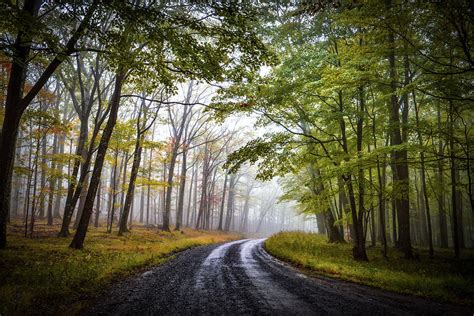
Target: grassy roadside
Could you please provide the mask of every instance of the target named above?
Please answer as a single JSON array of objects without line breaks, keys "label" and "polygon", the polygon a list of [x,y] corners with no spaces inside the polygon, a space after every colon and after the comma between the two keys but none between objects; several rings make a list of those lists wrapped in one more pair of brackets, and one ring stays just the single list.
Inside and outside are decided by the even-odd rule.
[{"label": "grassy roadside", "polygon": [[368,248],[369,263],[354,261],[351,256],[351,244],[328,244],[326,236],[299,232],[284,232],[274,235],[265,241],[265,249],[274,256],[311,272],[381,288],[396,292],[431,298],[440,301],[461,304],[474,305],[474,251],[466,251],[460,260],[454,260],[451,252],[438,250],[434,259],[429,259],[427,251],[417,249],[416,252],[419,256],[419,260],[410,260],[402,259],[400,254],[391,248],[388,261],[382,258],[380,248]]},{"label": "grassy roadside", "polygon": [[75,314],[102,289],[113,281],[150,266],[157,265],[168,259],[173,253],[197,246],[237,239],[237,235],[189,230],[182,232],[158,233],[156,229],[148,230],[142,227],[136,227],[131,234],[122,237],[106,233],[105,228],[90,228],[84,250],[73,250],[67,247],[71,238],[56,238],[58,227],[48,227],[38,223],[35,237],[31,239],[21,236],[21,226],[11,225],[9,232],[9,244],[7,249],[0,252],[0,314]]}]

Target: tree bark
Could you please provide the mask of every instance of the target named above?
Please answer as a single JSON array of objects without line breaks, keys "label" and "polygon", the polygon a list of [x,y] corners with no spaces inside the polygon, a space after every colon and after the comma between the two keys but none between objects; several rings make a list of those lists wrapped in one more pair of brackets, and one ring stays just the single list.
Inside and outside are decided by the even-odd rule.
[{"label": "tree bark", "polygon": [[454,108],[452,102],[450,102],[449,109],[449,120],[450,118],[449,127],[449,139],[450,161],[451,187],[452,219],[452,223],[453,245],[455,258],[459,258],[460,254],[460,247],[458,221],[458,206],[457,191],[456,187],[457,183],[456,174],[456,164],[454,148]]},{"label": "tree bark", "polygon": [[127,222],[133,199],[134,196],[135,184],[139,169],[141,158],[142,149],[142,145],[144,140],[144,133],[138,132],[137,139],[136,139],[134,156],[132,165],[132,169],[130,175],[129,184],[126,195],[120,223],[118,235],[120,236],[124,233],[129,231],[127,227]]},{"label": "tree bark", "polygon": [[226,218],[225,220],[224,231],[228,231],[230,230],[231,222],[233,214],[234,206],[235,192],[236,180],[236,176],[235,174],[231,174],[229,180],[228,198],[227,201]]},{"label": "tree bark", "polygon": [[[56,177],[52,176],[49,182],[48,202],[47,213],[47,225],[49,226],[53,225],[53,210],[54,196],[56,184]],[[56,134],[53,137],[53,155],[57,155],[57,140],[58,138]],[[51,169],[54,170],[56,169],[56,164],[53,159],[51,163]]]},{"label": "tree bark", "polygon": [[228,174],[226,173],[225,175],[223,189],[221,201],[219,217],[218,229],[219,231],[223,231],[223,223],[224,211],[226,192],[227,186]]},{"label": "tree bark", "polygon": [[76,233],[70,245],[71,248],[78,249],[82,249],[86,235],[93,206],[95,197],[97,193],[97,188],[99,183],[107,149],[113,130],[117,120],[118,111],[120,103],[120,99],[123,82],[125,77],[125,71],[121,67],[116,74],[114,90],[110,105],[110,111],[108,120],[103,132],[98,148],[95,162],[83,211]]},{"label": "tree bark", "polygon": [[[397,149],[391,152],[392,165],[392,171],[394,178],[394,190],[396,191],[395,202],[397,211],[398,229],[398,247],[404,254],[407,259],[413,258],[410,234],[409,203],[409,196],[408,192],[409,178],[407,158],[407,149]],[[394,32],[390,30],[388,36],[388,44],[390,47],[388,56],[389,62],[389,71],[391,94],[391,98],[388,106],[389,114],[389,126],[392,144],[394,146],[405,144],[402,138],[399,113],[400,109],[398,98],[396,94],[397,84],[395,58],[395,41]],[[388,10],[391,10],[392,2],[388,0]]]},{"label": "tree bark", "polygon": [[98,186],[96,201],[96,210],[94,223],[94,227],[99,227],[99,223],[101,208],[101,189],[102,185],[101,181],[99,181]]},{"label": "tree bark", "polygon": [[[11,70],[7,86],[4,117],[0,139],[0,179],[0,220],[0,249],[6,248],[7,239],[6,234],[9,215],[10,203],[11,183],[14,163],[16,142],[21,117],[29,102],[25,104],[22,100],[23,95],[28,64],[28,60],[31,48],[31,40],[29,37],[30,29],[33,25],[31,24],[20,30],[17,35],[12,51],[13,53]],[[24,21],[32,20],[37,16],[41,2],[36,0],[25,0],[22,10],[23,14],[29,18]]]},{"label": "tree bark", "polygon": [[174,230],[180,230],[181,228],[182,223],[183,219],[184,199],[185,191],[186,180],[187,166],[187,151],[188,150],[184,149],[182,154],[181,175],[179,191],[179,196],[177,206],[176,225],[176,229]]}]

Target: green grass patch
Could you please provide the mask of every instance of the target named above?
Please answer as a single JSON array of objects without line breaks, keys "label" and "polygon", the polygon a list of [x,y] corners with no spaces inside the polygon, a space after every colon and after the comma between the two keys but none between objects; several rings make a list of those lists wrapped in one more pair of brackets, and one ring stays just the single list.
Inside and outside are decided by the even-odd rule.
[{"label": "green grass patch", "polygon": [[8,248],[0,251],[0,314],[76,314],[89,301],[98,295],[111,282],[151,266],[158,265],[177,252],[196,246],[227,241],[239,238],[237,235],[189,230],[182,232],[164,233],[138,226],[129,234],[120,238],[115,233],[109,234],[102,228],[90,228],[86,240],[84,250],[75,250],[68,248],[71,238],[56,238],[59,226],[49,227],[38,223],[35,238],[24,238],[21,234],[21,225],[12,225],[9,229]]},{"label": "green grass patch", "polygon": [[464,251],[461,259],[455,260],[451,251],[443,250],[436,251],[435,258],[429,259],[427,250],[421,249],[414,250],[420,258],[416,260],[407,260],[402,258],[402,254],[393,249],[389,250],[388,259],[384,259],[381,254],[381,247],[367,248],[369,262],[358,262],[352,259],[352,247],[351,243],[343,244],[330,244],[324,235],[313,234],[300,232],[281,232],[271,237],[265,241],[265,249],[276,257],[305,269],[306,271],[381,288],[400,293],[408,294],[431,298],[439,301],[459,304],[474,305],[474,254],[472,250]]}]

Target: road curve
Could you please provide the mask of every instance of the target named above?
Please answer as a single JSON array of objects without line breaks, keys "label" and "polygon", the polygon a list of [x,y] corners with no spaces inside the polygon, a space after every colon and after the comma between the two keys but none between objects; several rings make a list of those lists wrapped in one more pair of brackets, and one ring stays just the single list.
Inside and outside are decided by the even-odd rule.
[{"label": "road curve", "polygon": [[276,315],[381,315],[424,315],[431,314],[473,315],[471,310],[459,307],[445,305],[423,299],[395,294],[373,288],[323,277],[313,278],[307,277],[270,256],[263,248],[263,239],[258,240],[240,240],[219,245],[200,247],[185,251],[166,263],[140,275],[117,283],[102,297],[98,298],[97,303],[85,310],[83,314],[96,315]]}]

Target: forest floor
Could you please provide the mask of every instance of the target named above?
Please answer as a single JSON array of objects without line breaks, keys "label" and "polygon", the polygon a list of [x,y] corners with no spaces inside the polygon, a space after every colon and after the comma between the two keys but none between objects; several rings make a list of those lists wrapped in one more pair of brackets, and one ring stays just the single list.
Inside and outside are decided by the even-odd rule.
[{"label": "forest floor", "polygon": [[410,260],[403,259],[402,254],[394,249],[389,249],[388,258],[384,260],[381,247],[367,247],[369,262],[357,262],[352,259],[352,245],[348,243],[344,244],[328,244],[326,236],[322,235],[299,232],[281,232],[271,237],[265,241],[265,249],[271,254],[277,258],[295,265],[308,275],[321,275],[384,289],[398,293],[414,295],[433,299],[440,302],[446,302],[463,305],[474,306],[474,250],[464,250],[460,259],[454,260],[452,250],[436,249],[434,258],[429,258],[427,249],[414,249],[418,259]]},{"label": "forest floor", "polygon": [[60,226],[47,226],[42,221],[36,224],[33,238],[25,238],[22,222],[13,222],[8,229],[8,247],[0,254],[0,314],[75,314],[89,302],[102,293],[111,283],[167,261],[176,253],[193,247],[238,239],[240,235],[190,230],[186,229],[182,232],[165,233],[135,225],[131,233],[119,238],[116,233],[108,234],[105,227],[97,228],[90,227],[83,250],[74,250],[68,247],[71,238],[56,238]]}]

